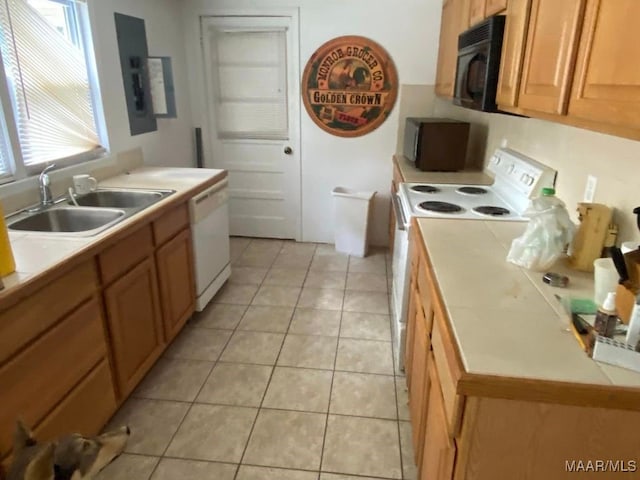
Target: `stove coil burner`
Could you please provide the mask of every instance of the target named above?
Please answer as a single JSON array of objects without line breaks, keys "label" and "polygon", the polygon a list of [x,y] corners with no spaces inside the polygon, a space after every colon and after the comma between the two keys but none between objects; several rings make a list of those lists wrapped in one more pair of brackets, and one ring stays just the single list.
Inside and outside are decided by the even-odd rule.
[{"label": "stove coil burner", "polygon": [[465,186],[457,189],[456,191],[461,194],[468,195],[480,195],[488,193],[488,190],[480,187]]},{"label": "stove coil burner", "polygon": [[508,215],[511,213],[508,209],[502,207],[492,206],[480,206],[473,208],[473,211],[482,215],[494,217]]},{"label": "stove coil burner", "polygon": [[437,193],[441,191],[440,189],[434,186],[428,185],[416,185],[411,187],[411,190],[415,192],[424,193]]},{"label": "stove coil burner", "polygon": [[464,210],[461,206],[454,204],[446,202],[438,201],[426,201],[419,204],[418,203],[418,207],[426,211],[432,212],[443,213],[459,213]]}]

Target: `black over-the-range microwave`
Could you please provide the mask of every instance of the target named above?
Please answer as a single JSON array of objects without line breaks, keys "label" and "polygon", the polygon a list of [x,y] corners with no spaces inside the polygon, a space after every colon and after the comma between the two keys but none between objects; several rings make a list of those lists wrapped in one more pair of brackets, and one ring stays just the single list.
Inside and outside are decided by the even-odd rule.
[{"label": "black over-the-range microwave", "polygon": [[505,16],[500,15],[491,17],[460,34],[458,40],[458,51],[454,98],[453,103],[468,108],[489,112],[497,112],[496,97],[505,20]]}]

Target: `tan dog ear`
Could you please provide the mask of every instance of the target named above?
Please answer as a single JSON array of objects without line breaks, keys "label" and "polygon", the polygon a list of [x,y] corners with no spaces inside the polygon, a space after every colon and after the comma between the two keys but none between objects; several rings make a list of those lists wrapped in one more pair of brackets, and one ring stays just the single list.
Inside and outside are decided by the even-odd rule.
[{"label": "tan dog ear", "polygon": [[14,433],[14,450],[16,454],[20,452],[24,447],[32,446],[36,444],[36,440],[33,436],[32,432],[21,420],[17,420],[16,429]]},{"label": "tan dog ear", "polygon": [[54,480],[54,452],[55,444],[49,443],[40,451],[36,455],[29,464],[25,472],[24,480]]}]

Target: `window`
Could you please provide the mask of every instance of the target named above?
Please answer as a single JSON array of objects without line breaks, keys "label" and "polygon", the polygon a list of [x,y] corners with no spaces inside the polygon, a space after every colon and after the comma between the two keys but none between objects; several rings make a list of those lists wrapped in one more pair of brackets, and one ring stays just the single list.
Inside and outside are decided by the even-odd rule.
[{"label": "window", "polygon": [[4,110],[6,123],[14,123],[20,147],[18,152],[13,151],[13,162],[3,162],[3,165],[14,165],[9,173],[16,177],[18,172],[35,173],[41,170],[44,163],[53,162],[64,164],[95,158],[102,150],[94,113],[92,89],[87,65],[86,56],[91,49],[80,28],[80,0],[0,0],[0,49],[7,85],[0,94],[9,98],[12,108]]},{"label": "window", "polygon": [[217,105],[216,109],[219,137],[224,138],[288,139],[287,81],[286,48],[285,30],[257,31],[225,30],[219,29],[211,36],[212,67],[214,71],[215,94]]}]

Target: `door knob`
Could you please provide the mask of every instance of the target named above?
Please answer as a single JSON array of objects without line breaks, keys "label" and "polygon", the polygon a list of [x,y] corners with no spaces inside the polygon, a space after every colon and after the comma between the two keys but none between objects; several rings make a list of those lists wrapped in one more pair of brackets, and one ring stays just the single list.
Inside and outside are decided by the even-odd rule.
[{"label": "door knob", "polygon": [[293,151],[291,147],[288,146],[284,148],[284,153],[288,155],[291,155]]}]

